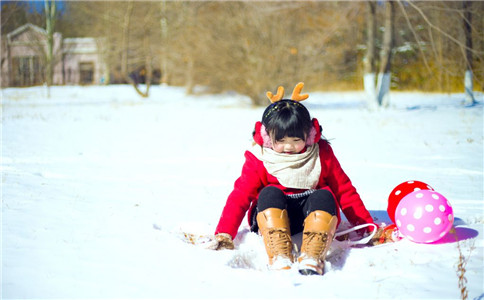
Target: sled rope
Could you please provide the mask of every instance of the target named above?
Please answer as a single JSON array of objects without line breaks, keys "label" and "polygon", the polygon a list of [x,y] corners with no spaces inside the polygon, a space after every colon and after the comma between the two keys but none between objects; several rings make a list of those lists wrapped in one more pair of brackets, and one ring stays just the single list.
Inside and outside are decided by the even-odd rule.
[{"label": "sled rope", "polygon": [[346,242],[350,245],[366,244],[373,238],[376,233],[378,229],[376,225],[371,223],[366,223],[368,224],[362,224],[348,229],[343,231],[337,232],[334,237],[337,237],[345,235],[351,232],[359,230],[368,227],[373,226],[373,230],[371,234],[359,240],[351,241],[353,240],[349,240]]}]

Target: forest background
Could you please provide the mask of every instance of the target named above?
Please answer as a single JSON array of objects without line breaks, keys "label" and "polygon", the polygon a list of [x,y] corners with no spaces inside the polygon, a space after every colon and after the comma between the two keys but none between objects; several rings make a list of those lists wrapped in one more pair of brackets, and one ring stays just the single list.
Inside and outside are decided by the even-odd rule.
[{"label": "forest background", "polygon": [[[1,30],[3,35],[26,23],[31,23],[41,27],[52,26],[65,37],[97,37],[103,45],[103,56],[109,68],[108,83],[132,83],[141,95],[148,95],[150,84],[162,84],[185,86],[188,94],[199,92],[216,93],[232,91],[249,96],[255,105],[266,104],[265,91],[275,91],[276,85],[291,87],[297,82],[304,81],[309,90],[329,91],[367,89],[367,74],[373,74],[370,85],[382,85],[378,74],[388,74],[389,88],[393,90],[415,90],[431,92],[463,92],[466,71],[471,71],[473,89],[481,92],[484,88],[484,2],[480,1],[236,1],[50,1],[40,2],[2,1]],[[131,79],[133,73],[137,73],[146,85],[140,87]]]}]

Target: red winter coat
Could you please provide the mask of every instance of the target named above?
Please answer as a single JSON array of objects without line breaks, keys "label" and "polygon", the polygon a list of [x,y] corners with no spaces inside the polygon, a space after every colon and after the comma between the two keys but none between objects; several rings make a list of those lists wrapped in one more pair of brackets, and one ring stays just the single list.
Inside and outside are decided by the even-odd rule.
[{"label": "red winter coat", "polygon": [[[279,188],[286,194],[300,193],[304,191],[299,189],[287,188],[280,184],[277,178],[268,173],[262,162],[258,159],[250,152],[246,150],[245,154],[246,160],[243,166],[241,176],[235,181],[234,188],[228,198],[217,227],[215,234],[222,233],[228,233],[234,238],[243,219],[247,211],[249,211],[248,220],[250,220],[256,206],[259,193],[265,186],[274,186]],[[321,172],[318,184],[316,189],[325,189],[331,191],[337,203],[338,220],[340,217],[340,208],[351,223],[355,225],[369,223],[373,223],[373,219],[365,207],[359,195],[350,180],[341,167],[330,145],[322,139],[319,143],[319,152],[321,164]]]}]

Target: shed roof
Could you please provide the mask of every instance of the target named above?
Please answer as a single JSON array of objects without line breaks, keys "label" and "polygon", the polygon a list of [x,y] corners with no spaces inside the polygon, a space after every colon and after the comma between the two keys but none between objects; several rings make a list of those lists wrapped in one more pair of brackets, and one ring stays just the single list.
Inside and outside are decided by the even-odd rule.
[{"label": "shed roof", "polygon": [[10,43],[14,37],[28,30],[32,30],[37,32],[43,35],[45,35],[47,34],[45,30],[42,28],[37,26],[30,23],[28,23],[19,27],[13,31],[7,34],[7,38]]}]

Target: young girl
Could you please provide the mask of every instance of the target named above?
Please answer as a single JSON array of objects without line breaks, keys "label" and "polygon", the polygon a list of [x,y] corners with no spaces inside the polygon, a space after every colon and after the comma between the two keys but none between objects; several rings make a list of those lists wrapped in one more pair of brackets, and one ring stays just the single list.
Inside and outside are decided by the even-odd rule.
[{"label": "young girl", "polygon": [[224,208],[215,233],[220,249],[234,249],[233,240],[247,211],[249,223],[252,231],[259,231],[263,237],[271,269],[290,269],[295,260],[293,256],[291,234],[303,232],[301,251],[297,260],[301,274],[323,274],[325,255],[329,248],[340,220],[340,209],[353,225],[374,222],[348,177],[343,170],[335,156],[329,143],[321,137],[321,127],[316,119],[311,119],[309,112],[300,102],[308,98],[308,94],[300,95],[304,83],[299,83],[294,89],[291,99],[283,99],[284,89],[279,87],[276,96],[270,92],[266,93],[272,103],[264,111],[261,122],[257,122],[253,134],[255,143],[253,147],[245,152],[246,159],[241,175],[237,180]]}]

